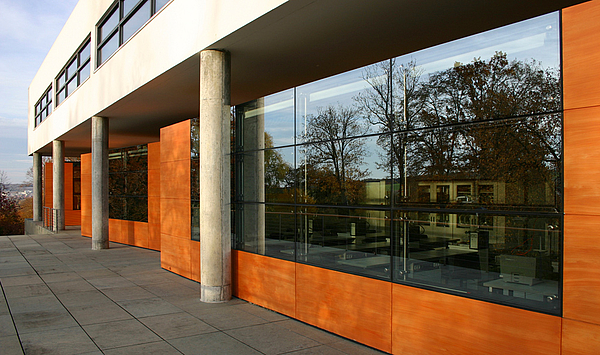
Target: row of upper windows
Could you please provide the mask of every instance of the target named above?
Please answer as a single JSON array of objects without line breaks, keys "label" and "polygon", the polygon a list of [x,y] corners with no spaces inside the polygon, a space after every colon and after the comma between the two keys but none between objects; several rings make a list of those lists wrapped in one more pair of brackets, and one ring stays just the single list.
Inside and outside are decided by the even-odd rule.
[{"label": "row of upper windows", "polygon": [[[102,17],[97,26],[97,53],[96,68],[104,62],[170,0],[117,0]],[[91,40],[89,36],[70,59],[65,67],[56,78],[54,87],[56,91],[56,106],[60,105],[66,98],[90,76],[91,70]],[[52,113],[53,88],[51,84],[48,89],[38,101],[35,106],[35,128]]]}]

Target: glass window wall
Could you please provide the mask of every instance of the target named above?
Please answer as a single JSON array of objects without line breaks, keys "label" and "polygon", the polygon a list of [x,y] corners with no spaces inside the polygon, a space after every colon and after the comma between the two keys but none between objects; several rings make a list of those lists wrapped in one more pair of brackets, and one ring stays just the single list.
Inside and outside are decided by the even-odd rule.
[{"label": "glass window wall", "polygon": [[56,101],[57,105],[63,101],[79,87],[90,75],[90,58],[91,52],[90,45],[91,41],[88,37],[73,56],[67,65],[56,78],[56,86],[57,90]]},{"label": "glass window wall", "polygon": [[562,236],[562,126],[558,13],[554,13],[421,51],[377,63],[236,106],[235,182],[235,248],[341,271],[560,315]]},{"label": "glass window wall", "polygon": [[109,155],[109,218],[144,222],[148,222],[148,150],[146,145],[127,148],[110,150]]}]

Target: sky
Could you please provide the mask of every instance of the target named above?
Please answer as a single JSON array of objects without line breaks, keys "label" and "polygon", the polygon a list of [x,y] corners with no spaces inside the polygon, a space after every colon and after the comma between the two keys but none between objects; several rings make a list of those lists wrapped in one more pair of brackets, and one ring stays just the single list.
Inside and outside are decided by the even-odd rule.
[{"label": "sky", "polygon": [[0,0],[0,171],[4,171],[8,177],[10,183],[20,183],[25,180],[27,171],[32,165],[32,158],[27,155],[28,87],[51,47],[75,6],[78,0]]}]

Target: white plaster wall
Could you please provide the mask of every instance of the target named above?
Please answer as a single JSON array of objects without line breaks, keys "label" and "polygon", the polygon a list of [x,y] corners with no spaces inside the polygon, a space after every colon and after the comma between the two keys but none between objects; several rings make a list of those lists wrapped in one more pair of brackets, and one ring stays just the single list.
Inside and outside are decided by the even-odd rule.
[{"label": "white plaster wall", "polygon": [[51,115],[40,125],[34,129],[34,113],[33,106],[67,63],[70,58],[88,35],[92,36],[92,64],[95,64],[95,27],[101,17],[112,4],[114,0],[80,0],[52,47],[29,87],[29,110],[28,153],[31,154],[125,96],[176,65],[264,14],[286,2],[288,0],[264,0],[258,1],[236,0],[174,0],[168,4],[108,60],[92,72],[89,79],[57,107]]}]

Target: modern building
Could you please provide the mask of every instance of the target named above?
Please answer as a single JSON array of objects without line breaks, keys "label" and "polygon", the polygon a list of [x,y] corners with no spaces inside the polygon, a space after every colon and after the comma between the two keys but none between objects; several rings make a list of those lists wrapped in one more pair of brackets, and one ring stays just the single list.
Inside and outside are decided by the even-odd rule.
[{"label": "modern building", "polygon": [[[600,0],[491,1],[221,0],[80,0],[29,87],[28,151],[34,158],[34,221],[41,221],[46,211],[55,229],[78,223],[93,249],[109,248],[109,240],[160,251],[163,268],[201,283],[201,301],[226,302],[232,295],[386,352],[401,354],[459,353],[464,354],[595,354],[600,347],[600,188],[600,150],[595,148],[600,138]],[[52,164],[42,165],[43,156],[52,156]]]}]

